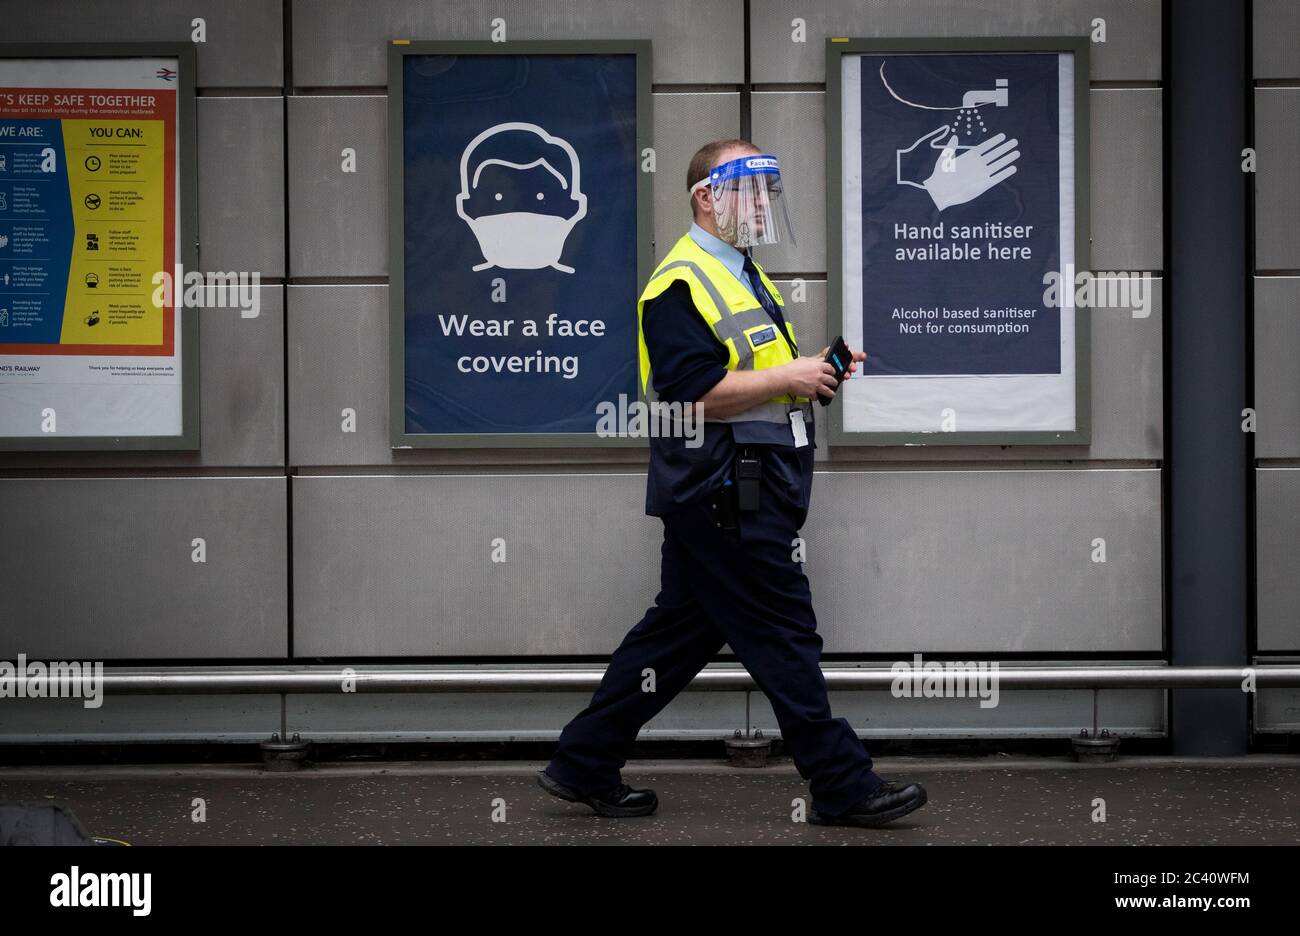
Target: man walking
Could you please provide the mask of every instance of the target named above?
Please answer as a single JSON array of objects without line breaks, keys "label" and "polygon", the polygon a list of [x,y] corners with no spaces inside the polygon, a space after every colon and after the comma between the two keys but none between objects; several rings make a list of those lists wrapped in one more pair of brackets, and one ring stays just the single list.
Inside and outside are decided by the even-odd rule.
[{"label": "man walking", "polygon": [[[696,153],[687,172],[694,222],[656,269],[638,302],[641,380],[647,399],[692,405],[705,430],[699,447],[686,446],[685,432],[651,437],[646,511],[664,522],[660,591],[654,605],[621,641],[590,704],[567,725],[539,782],[548,792],[610,816],[647,815],[658,807],[655,791],[623,785],[619,772],[641,727],[670,702],[725,645],[729,645],[772,704],[786,746],[812,793],[811,823],[874,826],[897,819],[927,802],[921,785],[888,782],[873,771],[871,756],[846,720],[832,716],[819,663],[822,648],[806,576],[794,558],[796,537],[808,514],[815,442],[812,397],[834,395],[835,371],[821,356],[801,356],[778,289],[748,253],[752,246],[774,243],[790,233],[777,160],[742,139],[711,142]],[[854,351],[849,374],[866,354]],[[642,691],[650,671],[654,692]]]}]

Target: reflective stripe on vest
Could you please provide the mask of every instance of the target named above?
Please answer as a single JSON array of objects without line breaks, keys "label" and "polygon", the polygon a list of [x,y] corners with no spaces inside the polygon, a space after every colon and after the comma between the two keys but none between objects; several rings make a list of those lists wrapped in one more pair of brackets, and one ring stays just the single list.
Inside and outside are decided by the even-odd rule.
[{"label": "reflective stripe on vest", "polygon": [[[765,355],[761,370],[793,361],[797,347],[788,318],[784,334],[747,288],[716,259],[701,247],[688,234],[681,237],[652,276],[638,303],[640,374],[646,399],[652,401],[659,399],[653,385],[649,357],[641,327],[645,302],[661,293],[677,280],[685,281],[691,288],[695,306],[718,339],[731,350],[728,370],[755,369],[756,362],[750,334],[762,334],[766,327],[773,329],[770,341],[776,342],[781,353]],[[810,419],[812,414],[805,405],[810,398],[783,394],[729,417],[717,419],[706,416],[704,420],[714,422],[743,422],[750,421],[788,423],[790,410],[802,409]],[[785,308],[780,293],[760,268],[760,277],[780,308]],[[718,269],[717,274],[726,287],[721,287],[705,267]],[[706,296],[713,308],[706,309],[700,299],[700,291]],[[712,322],[710,312],[718,319]]]}]

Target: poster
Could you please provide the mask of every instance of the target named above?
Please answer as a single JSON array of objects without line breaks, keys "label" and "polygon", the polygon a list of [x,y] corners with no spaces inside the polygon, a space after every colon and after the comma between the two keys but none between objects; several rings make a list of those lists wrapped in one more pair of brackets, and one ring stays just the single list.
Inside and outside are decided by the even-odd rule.
[{"label": "poster", "polygon": [[134,437],[184,437],[182,319],[170,296],[157,302],[157,273],[174,270],[182,254],[178,170],[180,129],[179,58],[13,58],[0,58],[0,438],[13,440],[9,448],[73,438]]},{"label": "poster", "polygon": [[1076,179],[1077,137],[1075,52],[1029,49],[924,51],[908,50],[857,51],[837,57],[840,81],[840,276],[839,291],[842,331],[848,344],[869,354],[860,375],[842,388],[838,431],[868,441],[917,434],[917,441],[1086,441],[1086,417],[1080,419],[1079,321],[1068,288],[1059,304],[1049,286],[1079,267]]},{"label": "poster", "polygon": [[402,379],[393,399],[395,445],[588,443],[596,439],[601,404],[638,399],[636,305],[648,246],[640,228],[649,207],[640,159],[646,68],[633,50],[582,51],[582,43],[568,43],[568,50],[527,51],[514,44],[483,55],[426,44],[398,48],[400,114],[392,144],[401,161],[392,193],[400,221],[400,288],[394,291],[395,363]]}]

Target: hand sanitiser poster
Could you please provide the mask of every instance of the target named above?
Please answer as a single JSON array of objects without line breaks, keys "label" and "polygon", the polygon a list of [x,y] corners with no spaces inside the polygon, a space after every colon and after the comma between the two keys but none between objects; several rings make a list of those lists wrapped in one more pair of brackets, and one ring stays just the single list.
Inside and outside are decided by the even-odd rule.
[{"label": "hand sanitiser poster", "polygon": [[1008,42],[862,42],[835,61],[839,137],[830,187],[839,200],[837,268],[832,285],[840,329],[850,347],[868,353],[860,374],[840,393],[839,440],[875,444],[1084,443],[1088,441],[1087,314],[1073,303],[1075,270],[1086,269],[1086,103],[1086,63],[1075,39]]}]

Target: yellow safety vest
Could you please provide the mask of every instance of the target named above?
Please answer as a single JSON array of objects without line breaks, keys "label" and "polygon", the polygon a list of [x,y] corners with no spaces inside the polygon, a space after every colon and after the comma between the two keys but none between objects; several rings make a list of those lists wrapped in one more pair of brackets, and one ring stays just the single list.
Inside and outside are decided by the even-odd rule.
[{"label": "yellow safety vest", "polygon": [[[639,368],[642,390],[647,400],[657,399],[651,378],[651,365],[643,329],[644,303],[662,294],[673,282],[684,281],[689,285],[694,306],[729,353],[728,370],[761,370],[792,362],[799,353],[791,324],[783,314],[786,332],[784,336],[759,302],[725,265],[685,234],[679,239],[655,270],[638,301]],[[760,421],[788,424],[791,410],[803,408],[810,421],[809,397],[783,394],[719,421],[731,422]],[[755,263],[762,281],[779,307],[784,310],[783,298],[765,272]],[[714,421],[705,408],[705,421]]]}]

